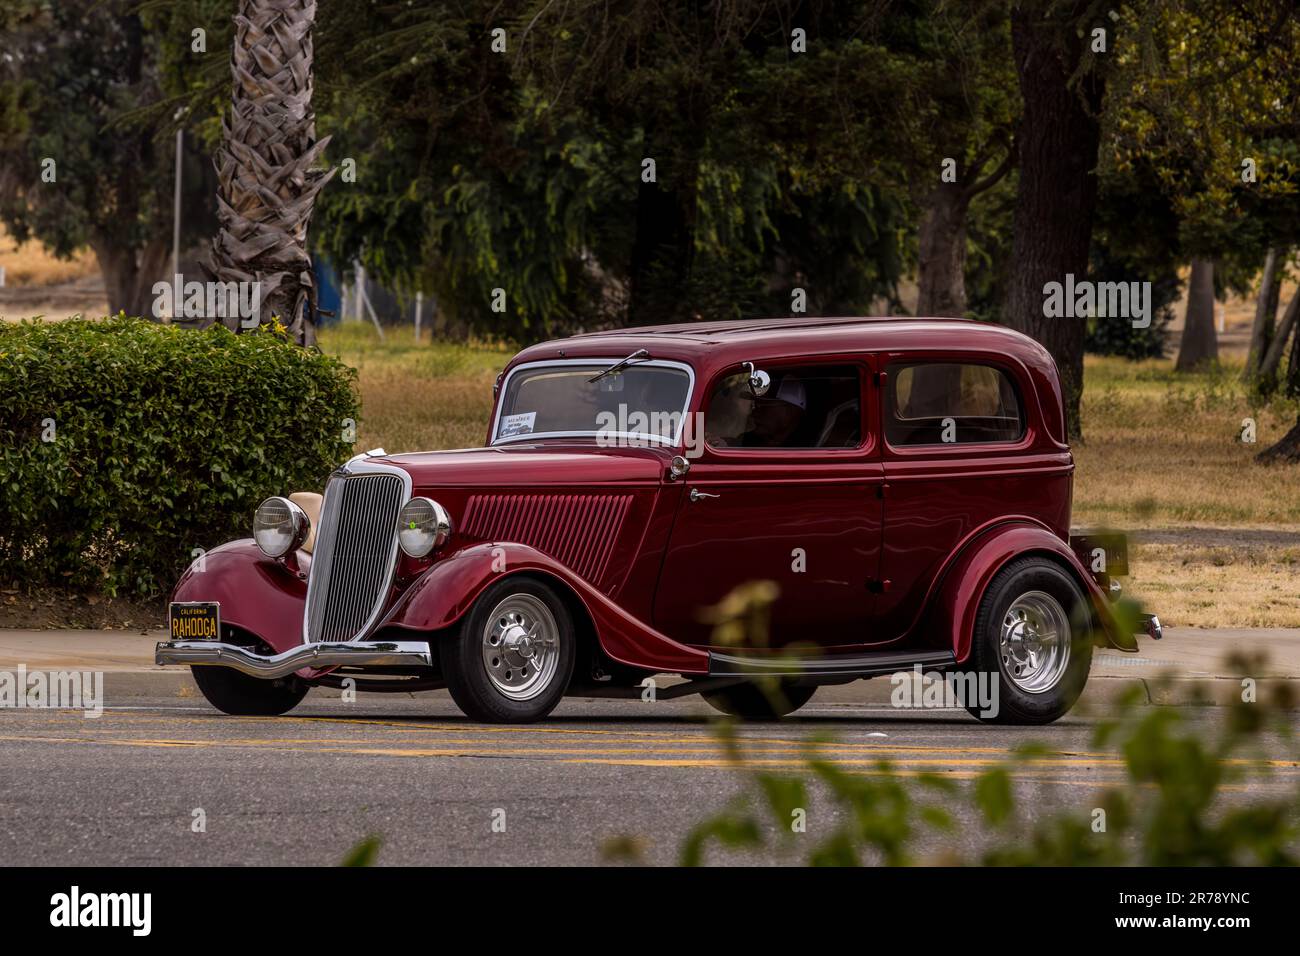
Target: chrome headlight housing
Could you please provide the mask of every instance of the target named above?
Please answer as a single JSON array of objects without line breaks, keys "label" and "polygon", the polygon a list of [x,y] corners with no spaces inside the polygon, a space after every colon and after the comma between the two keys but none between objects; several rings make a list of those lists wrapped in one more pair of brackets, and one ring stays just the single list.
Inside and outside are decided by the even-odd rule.
[{"label": "chrome headlight housing", "polygon": [[300,547],[310,532],[311,524],[303,510],[287,498],[277,496],[264,499],[255,513],[253,523],[253,536],[258,546],[268,557],[279,558]]},{"label": "chrome headlight housing", "polygon": [[399,544],[403,552],[414,558],[422,558],[443,545],[450,536],[452,530],[450,516],[444,507],[427,497],[412,497],[400,511],[398,519],[398,532]]}]

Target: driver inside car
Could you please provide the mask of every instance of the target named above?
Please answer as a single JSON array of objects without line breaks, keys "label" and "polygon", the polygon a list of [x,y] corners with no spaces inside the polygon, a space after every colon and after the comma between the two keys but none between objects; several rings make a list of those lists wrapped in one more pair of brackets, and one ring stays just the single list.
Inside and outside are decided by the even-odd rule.
[{"label": "driver inside car", "polygon": [[746,437],[745,445],[749,447],[789,447],[791,439],[802,423],[807,409],[807,396],[805,386],[797,378],[786,376],[774,394],[756,399],[752,415],[753,427]]}]

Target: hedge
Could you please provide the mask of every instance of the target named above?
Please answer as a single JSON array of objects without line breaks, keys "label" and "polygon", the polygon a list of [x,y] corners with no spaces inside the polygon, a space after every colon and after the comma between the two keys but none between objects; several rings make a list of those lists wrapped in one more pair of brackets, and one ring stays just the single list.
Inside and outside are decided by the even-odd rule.
[{"label": "hedge", "polygon": [[272,329],[237,335],[218,325],[202,332],[121,317],[102,320],[0,323],[0,581],[32,586],[63,584],[109,594],[147,598],[165,594],[191,560],[191,551],[249,535],[253,510],[264,496],[321,488],[330,471],[352,454],[344,423],[359,416],[354,371],[334,358],[296,347]]}]

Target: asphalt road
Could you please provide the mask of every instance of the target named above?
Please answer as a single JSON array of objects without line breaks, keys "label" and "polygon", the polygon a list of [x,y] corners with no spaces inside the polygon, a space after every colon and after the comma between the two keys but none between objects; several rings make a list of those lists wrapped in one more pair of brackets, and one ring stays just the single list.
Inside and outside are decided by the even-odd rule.
[{"label": "asphalt road", "polygon": [[[702,702],[565,701],[548,722],[524,727],[477,726],[460,716],[444,692],[406,697],[364,696],[355,704],[313,695],[287,718],[230,718],[214,712],[200,699],[140,698],[91,720],[71,711],[9,710],[0,715],[0,863],[126,865],[335,864],[367,834],[381,836],[380,864],[600,864],[612,840],[636,846],[647,863],[674,863],[689,827],[744,792],[745,775],[729,763]],[[987,727],[954,710],[901,715],[887,706],[813,701],[795,719],[740,728],[746,760],[769,771],[797,769],[809,738],[828,737],[822,754],[848,772],[874,774],[882,757],[908,775],[927,770],[960,782],[1005,759],[1016,745],[1037,740],[1047,750],[1015,773],[1024,825],[1044,811],[1090,813],[1102,789],[1124,779],[1116,754],[1092,746],[1093,719],[1075,713],[1048,728]],[[807,832],[756,854],[711,853],[709,862],[799,862],[801,849],[834,826],[842,810],[822,791],[807,806]],[[926,837],[918,846],[927,860],[980,845],[989,835],[972,812],[961,810],[955,831]],[[1275,738],[1268,746],[1275,768],[1270,780],[1239,789],[1239,797],[1296,785],[1300,769]],[[1181,708],[1184,717],[1209,731],[1222,708]],[[203,810],[207,832],[192,832],[196,809]]]}]

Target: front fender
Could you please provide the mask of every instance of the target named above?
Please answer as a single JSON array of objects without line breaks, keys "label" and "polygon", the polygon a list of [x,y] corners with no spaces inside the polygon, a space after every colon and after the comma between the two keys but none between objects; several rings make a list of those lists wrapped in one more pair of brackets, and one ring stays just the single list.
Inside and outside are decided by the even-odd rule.
[{"label": "front fender", "polygon": [[1037,525],[1017,523],[993,527],[969,544],[947,570],[936,602],[948,627],[947,638],[957,661],[962,663],[968,658],[974,626],[980,603],[992,579],[1007,562],[1015,558],[1031,554],[1047,555],[1068,567],[1090,600],[1104,640],[1117,649],[1136,652],[1137,642],[1116,621],[1105,595],[1068,545],[1047,529]]},{"label": "front fender", "polygon": [[466,548],[438,561],[407,589],[383,624],[425,632],[448,628],[460,621],[486,587],[504,575],[526,573],[554,579],[574,593],[590,615],[601,649],[613,660],[634,667],[655,671],[708,674],[708,653],[679,643],[631,616],[599,590],[544,553],[526,545],[510,543],[485,543]]},{"label": "front fender", "polygon": [[207,552],[187,569],[178,582],[172,596],[173,601],[220,601],[222,623],[236,625],[262,638],[279,654],[301,645],[309,559],[301,553],[296,556],[301,565],[297,572],[266,556],[250,538],[229,542]]}]

